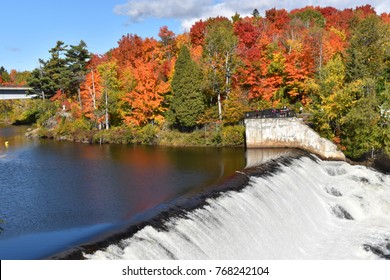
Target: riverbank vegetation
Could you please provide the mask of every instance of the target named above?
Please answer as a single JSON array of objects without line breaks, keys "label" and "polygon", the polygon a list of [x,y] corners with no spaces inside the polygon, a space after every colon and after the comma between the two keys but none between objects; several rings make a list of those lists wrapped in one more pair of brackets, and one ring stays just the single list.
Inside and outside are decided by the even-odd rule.
[{"label": "riverbank vegetation", "polygon": [[[371,6],[367,5],[353,9],[338,10],[334,8],[307,7],[290,11],[273,9],[266,11],[263,17],[255,9],[251,17],[241,17],[238,13],[231,18],[218,17],[196,22],[189,31],[182,34],[175,34],[165,26],[160,29],[159,38],[142,38],[134,34],[124,35],[113,48],[103,55],[91,54],[82,40],[78,46],[68,46],[60,40],[49,52],[51,57],[47,60],[40,59],[40,67],[25,75],[26,82],[42,99],[14,103],[18,110],[10,110],[8,102],[0,102],[0,113],[8,119],[36,119],[36,134],[42,137],[90,142],[129,143],[172,145],[192,145],[229,146],[242,145],[244,141],[242,119],[244,111],[286,106],[297,111],[301,108],[312,117],[308,120],[316,131],[334,142],[350,158],[359,158],[367,154],[373,155],[381,150],[390,153],[390,14],[378,15]],[[3,69],[1,82],[10,80]]]}]

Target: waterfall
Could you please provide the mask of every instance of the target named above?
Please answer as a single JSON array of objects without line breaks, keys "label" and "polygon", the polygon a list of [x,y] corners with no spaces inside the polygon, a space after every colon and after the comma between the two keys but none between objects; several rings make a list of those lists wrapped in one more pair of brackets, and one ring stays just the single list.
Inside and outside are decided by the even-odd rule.
[{"label": "waterfall", "polygon": [[89,254],[84,253],[84,257],[91,259],[367,259],[390,258],[390,176],[375,171],[362,166],[352,166],[345,162],[323,161],[310,155],[293,158],[285,156],[267,161],[273,164],[275,170],[263,173],[262,168],[252,167],[243,171],[248,178],[248,183],[241,189],[224,191],[218,196],[207,198],[201,207],[186,211],[183,215],[173,215],[162,222],[165,227],[159,228],[147,225],[133,235],[107,247]]}]

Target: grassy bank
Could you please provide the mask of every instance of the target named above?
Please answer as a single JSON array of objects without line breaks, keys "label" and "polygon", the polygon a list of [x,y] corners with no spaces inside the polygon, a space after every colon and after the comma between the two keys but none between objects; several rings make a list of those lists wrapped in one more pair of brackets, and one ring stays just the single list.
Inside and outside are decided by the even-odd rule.
[{"label": "grassy bank", "polygon": [[200,129],[190,132],[183,132],[166,128],[163,129],[157,126],[149,124],[141,128],[129,127],[124,126],[111,128],[108,130],[103,130],[91,129],[85,122],[68,126],[64,124],[51,129],[44,127],[38,127],[29,132],[29,136],[34,137],[51,138],[57,140],[63,140],[87,143],[96,143],[135,144],[154,145],[177,146],[207,146],[214,147],[229,146],[231,147],[244,145],[244,135],[245,129],[243,125],[226,126]]}]

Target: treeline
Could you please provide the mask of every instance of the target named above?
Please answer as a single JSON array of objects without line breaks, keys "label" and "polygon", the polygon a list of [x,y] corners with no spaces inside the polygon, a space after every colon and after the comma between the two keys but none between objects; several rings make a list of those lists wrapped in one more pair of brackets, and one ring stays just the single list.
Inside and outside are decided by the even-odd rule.
[{"label": "treeline", "polygon": [[[151,136],[164,131],[167,140],[168,131],[192,132],[213,131],[211,143],[231,143],[223,137],[233,137],[235,145],[243,142],[242,128],[235,126],[239,124],[245,111],[284,106],[295,109],[303,107],[305,112],[312,115],[311,121],[314,128],[322,135],[332,140],[350,157],[357,158],[368,152],[373,152],[383,149],[390,153],[389,103],[390,92],[390,14],[377,15],[371,6],[367,5],[353,9],[338,10],[334,8],[307,7],[290,11],[273,9],[266,11],[264,18],[255,9],[251,17],[242,17],[236,13],[231,19],[218,17],[196,22],[188,33],[176,35],[165,26],[160,29],[159,38],[142,38],[133,34],[125,35],[118,41],[118,45],[103,55],[91,55],[83,41],[77,46],[66,46],[62,41],[49,51],[51,56],[47,61],[40,60],[41,66],[33,71],[27,82],[43,99],[49,99],[56,108],[40,114],[45,118],[40,124],[47,127],[48,123],[63,134],[77,126],[88,131],[129,129],[133,131],[152,131]],[[55,123],[48,112],[53,112],[57,119]]]},{"label": "treeline", "polygon": [[0,86],[25,86],[29,77],[31,73],[28,71],[18,72],[17,70],[13,69],[9,72],[2,66],[0,68]]}]

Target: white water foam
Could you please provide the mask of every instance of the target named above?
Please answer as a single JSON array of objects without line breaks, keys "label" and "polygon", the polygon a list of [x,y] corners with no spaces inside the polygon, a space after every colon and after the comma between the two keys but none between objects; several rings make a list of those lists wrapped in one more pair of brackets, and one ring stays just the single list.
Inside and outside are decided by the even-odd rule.
[{"label": "white water foam", "polygon": [[390,176],[382,174],[361,166],[352,166],[343,162],[317,162],[307,157],[293,160],[289,166],[282,165],[281,170],[267,177],[251,177],[249,185],[239,192],[229,191],[214,199],[208,199],[206,206],[189,212],[185,218],[172,218],[166,222],[166,230],[158,229],[148,226],[139,231],[131,237],[92,254],[85,254],[85,258],[96,259],[379,259],[378,254],[374,254],[369,248],[378,248],[385,256],[390,254],[390,224]]}]

